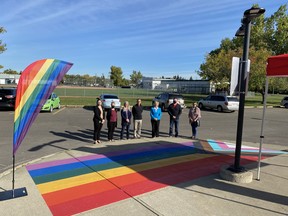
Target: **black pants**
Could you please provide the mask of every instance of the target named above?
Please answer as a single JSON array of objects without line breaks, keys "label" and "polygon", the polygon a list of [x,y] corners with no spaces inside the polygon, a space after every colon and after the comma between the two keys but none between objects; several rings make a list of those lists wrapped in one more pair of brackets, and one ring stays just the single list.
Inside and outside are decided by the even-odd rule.
[{"label": "black pants", "polygon": [[159,130],[160,120],[151,120],[152,130],[152,137],[159,137]]},{"label": "black pants", "polygon": [[103,124],[98,121],[94,121],[94,135],[93,139],[94,141],[99,140],[100,140],[100,132],[103,125]]},{"label": "black pants", "polygon": [[115,122],[109,122],[108,125],[108,140],[112,140],[114,135],[115,128],[117,123]]},{"label": "black pants", "polygon": [[126,122],[122,123],[122,125],[120,139],[123,139],[123,137],[125,129],[126,129],[126,138],[129,139],[129,136],[130,124]]}]

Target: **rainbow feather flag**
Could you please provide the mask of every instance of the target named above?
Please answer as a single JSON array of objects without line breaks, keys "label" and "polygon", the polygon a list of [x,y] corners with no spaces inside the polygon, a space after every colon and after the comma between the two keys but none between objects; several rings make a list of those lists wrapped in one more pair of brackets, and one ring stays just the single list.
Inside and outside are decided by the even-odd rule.
[{"label": "rainbow feather flag", "polygon": [[17,88],[15,107],[14,122],[13,149],[13,154],[14,156],[17,150],[24,138],[27,132],[41,110],[42,106],[47,100],[55,88],[62,79],[65,74],[71,68],[73,64],[67,62],[54,59],[42,59],[44,60],[39,60],[31,64],[22,72]]}]

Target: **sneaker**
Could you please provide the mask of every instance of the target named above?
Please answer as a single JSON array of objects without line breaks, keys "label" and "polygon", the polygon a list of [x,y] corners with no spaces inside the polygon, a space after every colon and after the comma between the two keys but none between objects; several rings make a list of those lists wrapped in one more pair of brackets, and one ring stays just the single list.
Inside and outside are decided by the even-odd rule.
[{"label": "sneaker", "polygon": [[95,139],[94,144],[97,144],[97,141]]}]

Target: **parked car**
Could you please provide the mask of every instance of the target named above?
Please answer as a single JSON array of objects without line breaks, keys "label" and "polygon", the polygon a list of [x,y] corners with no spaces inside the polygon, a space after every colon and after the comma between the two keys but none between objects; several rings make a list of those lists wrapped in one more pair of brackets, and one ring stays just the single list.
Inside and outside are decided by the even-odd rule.
[{"label": "parked car", "polygon": [[0,108],[3,109],[14,109],[15,107],[16,92],[16,88],[5,88],[1,87],[0,90]]},{"label": "parked car", "polygon": [[225,111],[238,111],[239,109],[239,101],[237,97],[232,96],[214,95],[210,95],[204,99],[201,99],[198,103],[199,108],[202,109],[206,108],[211,109],[216,109],[220,112]]},{"label": "parked car", "polygon": [[164,111],[166,110],[171,103],[173,103],[173,99],[176,98],[178,99],[178,103],[179,103],[182,109],[185,108],[186,108],[184,101],[184,97],[180,94],[176,93],[171,93],[165,92],[160,94],[153,99],[152,103],[154,103],[154,101],[159,101],[159,107],[161,107],[161,110]]},{"label": "parked car", "polygon": [[52,93],[49,97],[45,104],[42,107],[41,111],[46,111],[53,112],[53,109],[57,108],[59,109],[61,108],[60,99],[55,93]]},{"label": "parked car", "polygon": [[100,96],[100,100],[101,98],[103,108],[106,110],[111,108],[111,102],[114,102],[115,104],[115,108],[116,110],[120,110],[121,108],[121,104],[120,100],[118,96],[113,94],[101,94]]},{"label": "parked car", "polygon": [[288,108],[288,96],[285,97],[281,100],[280,105],[286,107],[284,108]]}]

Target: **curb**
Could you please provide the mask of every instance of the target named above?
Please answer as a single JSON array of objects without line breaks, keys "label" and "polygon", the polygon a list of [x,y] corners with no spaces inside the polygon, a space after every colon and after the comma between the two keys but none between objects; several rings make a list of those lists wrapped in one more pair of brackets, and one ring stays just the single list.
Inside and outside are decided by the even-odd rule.
[{"label": "curb", "polygon": [[[52,157],[58,154],[62,153],[66,151],[70,151],[71,150],[67,150],[63,151],[62,151],[48,155],[42,157],[26,162],[23,163],[16,166],[15,167],[15,172],[18,169],[23,167],[29,164],[37,162],[47,158]],[[13,172],[13,168],[14,167],[10,168],[7,170],[1,173],[0,174],[0,179],[5,176],[11,174]]]}]

